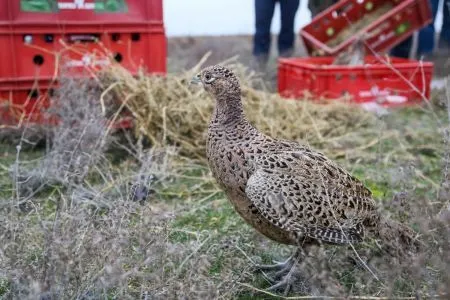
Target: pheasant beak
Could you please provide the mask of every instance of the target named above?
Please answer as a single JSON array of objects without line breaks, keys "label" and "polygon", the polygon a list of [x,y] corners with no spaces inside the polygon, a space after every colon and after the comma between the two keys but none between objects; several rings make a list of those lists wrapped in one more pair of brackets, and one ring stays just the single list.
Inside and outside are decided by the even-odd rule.
[{"label": "pheasant beak", "polygon": [[201,80],[201,76],[199,72],[198,74],[197,74],[191,79],[190,84],[194,84],[198,85],[202,83]]}]

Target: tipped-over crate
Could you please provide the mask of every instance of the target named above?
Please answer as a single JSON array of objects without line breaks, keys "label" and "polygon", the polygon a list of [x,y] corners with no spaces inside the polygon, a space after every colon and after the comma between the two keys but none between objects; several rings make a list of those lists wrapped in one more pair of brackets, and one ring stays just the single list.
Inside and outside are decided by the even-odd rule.
[{"label": "tipped-over crate", "polygon": [[300,34],[310,56],[334,56],[345,50],[354,42],[358,35],[364,34],[368,38],[364,41],[368,49],[377,53],[387,51],[395,46],[410,36],[417,30],[432,22],[432,15],[429,0],[341,0],[314,18],[311,23],[303,27]]}]

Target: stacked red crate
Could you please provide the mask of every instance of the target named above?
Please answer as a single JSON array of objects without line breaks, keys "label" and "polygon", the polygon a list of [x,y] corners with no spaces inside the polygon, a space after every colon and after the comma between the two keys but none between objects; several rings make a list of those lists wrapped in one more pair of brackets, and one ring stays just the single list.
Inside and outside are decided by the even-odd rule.
[{"label": "stacked red crate", "polygon": [[45,104],[44,100],[56,81],[61,70],[76,72],[88,69],[96,70],[110,63],[108,57],[112,57],[118,62],[134,74],[142,67],[149,72],[162,74],[166,72],[166,41],[162,10],[162,0],[151,0],[147,1],[135,0],[44,0],[6,0],[6,6],[0,8],[0,45],[4,48],[0,52],[0,124],[17,123],[21,111],[28,113],[34,111],[33,120],[40,121],[42,116],[36,108]]}]

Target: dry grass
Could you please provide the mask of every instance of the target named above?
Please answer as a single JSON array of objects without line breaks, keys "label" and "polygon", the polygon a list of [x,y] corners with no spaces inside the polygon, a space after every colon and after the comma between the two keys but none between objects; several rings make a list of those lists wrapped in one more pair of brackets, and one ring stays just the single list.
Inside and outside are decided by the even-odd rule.
[{"label": "dry grass", "polygon": [[[132,76],[118,66],[113,66],[93,84],[70,80],[64,83],[57,99],[67,121],[47,131],[53,142],[51,147],[41,152],[10,149],[0,160],[0,297],[7,299],[253,299],[266,297],[262,289],[268,285],[267,278],[251,269],[254,262],[285,259],[291,249],[266,240],[257,234],[239,218],[213,181],[204,160],[204,138],[213,100],[201,90],[188,88],[187,83],[199,67],[181,74],[169,74],[165,77]],[[255,74],[230,61],[231,66],[241,77],[247,115],[257,127],[274,136],[304,141],[336,159],[371,188],[384,212],[413,225],[427,245],[424,252],[405,265],[384,255],[374,241],[369,240],[354,250],[335,247],[320,248],[300,264],[300,283],[306,283],[312,289],[296,286],[305,293],[292,295],[300,299],[329,296],[359,299],[407,299],[449,294],[450,244],[448,202],[448,169],[449,143],[447,112],[441,109],[431,112],[421,108],[399,111],[381,118],[342,103],[316,103],[285,100],[276,95],[251,88],[260,81]],[[102,108],[115,99],[123,99],[126,107],[135,117],[136,126],[132,137],[125,133],[122,139],[113,133],[106,120],[116,117],[115,111],[107,112]],[[144,203],[128,201],[129,184],[142,178],[156,178],[149,183],[155,193]],[[16,174],[39,174],[44,187],[38,188]],[[150,150],[142,146],[144,137],[153,143]],[[367,264],[377,276],[377,280],[360,261]],[[30,188],[30,192],[17,191],[20,186]],[[84,105],[73,106],[75,101]]]},{"label": "dry grass", "polygon": [[[175,144],[180,147],[181,154],[197,159],[203,159],[205,155],[205,142],[207,126],[215,101],[201,89],[188,87],[188,83],[198,70],[198,66],[182,74],[169,74],[165,77],[151,77],[143,76],[133,77],[123,68],[116,66],[106,73],[107,80],[111,82],[112,91],[125,100],[127,108],[131,111],[136,123],[136,135],[142,134],[154,145],[162,146]],[[260,82],[259,78],[242,65],[229,64],[237,73],[241,79],[245,109],[250,121],[263,131],[273,136],[295,140],[306,140],[314,146],[322,146],[359,128],[368,128],[374,125],[375,119],[373,115],[365,112],[357,107],[338,102],[322,103],[322,105],[307,101],[286,100],[276,94],[254,89],[252,86]]]}]

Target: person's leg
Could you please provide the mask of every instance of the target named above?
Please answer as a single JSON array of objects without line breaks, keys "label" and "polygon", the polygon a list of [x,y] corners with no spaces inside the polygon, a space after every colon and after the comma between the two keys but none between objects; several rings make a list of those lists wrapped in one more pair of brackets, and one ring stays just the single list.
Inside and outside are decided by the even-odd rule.
[{"label": "person's leg", "polygon": [[270,29],[275,6],[276,0],[255,0],[255,29],[253,53],[256,57],[268,57],[270,49],[271,41],[271,33]]},{"label": "person's leg", "polygon": [[440,48],[450,48],[450,0],[444,0],[443,13],[443,22],[441,31],[440,36]]},{"label": "person's leg", "polygon": [[280,56],[291,56],[293,52],[294,48],[295,37],[294,30],[294,22],[295,18],[299,5],[299,0],[280,0],[281,24],[281,29],[278,38],[278,51]]},{"label": "person's leg", "polygon": [[323,11],[332,5],[333,5],[339,1],[340,0],[309,0],[308,3],[308,7],[311,12],[311,17],[314,18],[315,16]]},{"label": "person's leg", "polygon": [[308,0],[308,7],[311,12],[311,18],[314,18],[321,10],[321,2],[323,1],[315,0]]},{"label": "person's leg", "polygon": [[435,34],[434,21],[435,21],[439,5],[439,0],[430,0],[432,11],[433,22],[419,31],[418,40],[417,57],[419,58],[423,55],[431,54],[435,46]]},{"label": "person's leg", "polygon": [[[430,4],[432,9],[433,19],[433,23],[428,25],[428,26],[419,31],[418,42],[418,46],[417,53],[419,57],[424,54],[432,51],[434,47],[434,22],[437,12],[439,0],[430,0]],[[404,41],[396,46],[391,50],[391,55],[398,57],[404,58],[408,58],[412,45],[412,37],[409,37]]]},{"label": "person's leg", "polygon": [[393,56],[403,58],[408,58],[412,44],[412,38],[410,37],[404,41],[399,44],[392,49],[390,54]]}]

